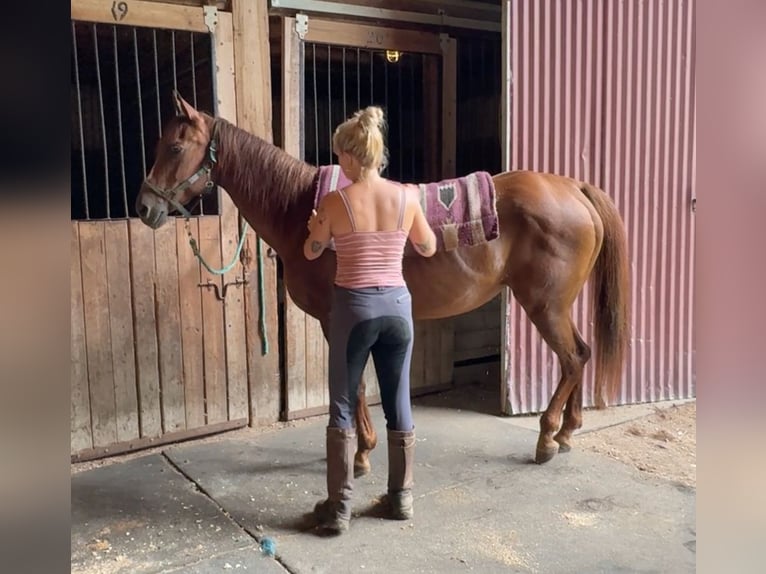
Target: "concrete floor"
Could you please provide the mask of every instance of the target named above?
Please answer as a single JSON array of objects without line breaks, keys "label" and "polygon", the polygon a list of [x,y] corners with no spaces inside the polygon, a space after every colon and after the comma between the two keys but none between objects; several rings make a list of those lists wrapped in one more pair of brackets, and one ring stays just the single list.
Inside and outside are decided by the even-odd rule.
[{"label": "concrete floor", "polygon": [[[484,388],[464,388],[415,400],[414,413],[417,429],[415,518],[410,522],[394,522],[375,517],[369,512],[376,497],[385,491],[385,425],[380,407],[372,408],[375,425],[381,439],[372,456],[373,473],[355,482],[355,513],[349,533],[336,538],[319,537],[313,530],[309,512],[324,495],[324,417],[276,431],[168,447],[162,451],[72,475],[72,573],[204,573],[234,571],[281,573],[537,572],[542,573],[682,573],[695,571],[696,491],[649,476],[604,456],[576,450],[539,467],[532,462],[537,434],[537,417],[498,418],[496,396]],[[587,411],[584,430],[603,427],[653,412],[660,404]],[[261,553],[260,543],[266,536],[276,542],[276,557]]]}]

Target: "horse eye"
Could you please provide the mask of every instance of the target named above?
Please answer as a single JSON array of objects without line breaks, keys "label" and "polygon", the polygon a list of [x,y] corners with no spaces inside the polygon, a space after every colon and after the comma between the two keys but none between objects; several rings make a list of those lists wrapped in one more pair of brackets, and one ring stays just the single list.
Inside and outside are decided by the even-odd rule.
[{"label": "horse eye", "polygon": [[180,154],[183,149],[183,147],[179,144],[174,144],[173,146],[172,144],[171,151],[175,154]]}]

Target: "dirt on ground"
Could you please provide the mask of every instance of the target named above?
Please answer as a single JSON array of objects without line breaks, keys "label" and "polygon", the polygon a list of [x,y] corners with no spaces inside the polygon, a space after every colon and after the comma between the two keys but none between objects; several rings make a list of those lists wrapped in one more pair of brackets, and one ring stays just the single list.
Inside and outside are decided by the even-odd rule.
[{"label": "dirt on ground", "polygon": [[605,455],[624,463],[633,465],[641,471],[696,489],[696,400],[688,403],[662,408],[656,408],[654,413],[616,425],[577,436],[575,448],[585,449]]}]

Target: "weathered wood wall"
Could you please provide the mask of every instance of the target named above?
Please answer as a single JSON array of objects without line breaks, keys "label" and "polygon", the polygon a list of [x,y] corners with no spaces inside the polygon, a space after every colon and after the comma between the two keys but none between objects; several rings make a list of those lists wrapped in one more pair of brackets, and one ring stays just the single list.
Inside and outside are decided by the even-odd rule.
[{"label": "weathered wood wall", "polygon": [[[268,246],[262,243],[260,260],[255,259],[258,252],[257,239],[251,233],[246,244],[245,259],[249,272],[250,286],[245,292],[248,366],[248,382],[251,394],[250,413],[252,424],[257,425],[269,424],[279,420],[281,413],[281,396],[279,332],[277,282],[277,264],[275,259],[266,256]],[[272,104],[267,3],[242,0],[231,0],[233,19],[236,100],[237,104],[237,124],[244,129],[269,141],[273,141],[272,116]],[[258,265],[262,271],[263,309],[259,306],[258,279]],[[262,333],[260,327],[262,312],[266,331]],[[264,353],[264,338],[268,345],[268,352]]]},{"label": "weathered wood wall", "polygon": [[[71,452],[74,459],[85,459],[242,426],[248,423],[267,424],[279,419],[280,387],[275,262],[263,258],[264,308],[260,307],[255,235],[249,230],[244,252],[234,268],[222,276],[210,274],[193,257],[183,220],[175,218],[154,232],[135,218],[113,220],[71,221]],[[266,8],[259,3],[234,2],[233,11],[217,13],[216,40],[218,114],[269,140],[271,136],[270,86],[261,78],[268,77],[268,38],[261,34],[267,21]],[[234,256],[240,228],[237,211],[226,193],[221,191],[219,214],[190,219],[189,228],[209,265],[219,267]],[[121,25],[147,24],[190,31],[206,31],[202,9],[145,1],[133,1]],[[114,18],[108,6],[89,0],[74,0],[71,19],[110,23]],[[259,320],[264,314],[270,351],[264,355]],[[213,290],[199,285],[216,285],[220,293],[229,284],[224,302],[219,300]],[[230,285],[245,278],[247,285]]]}]

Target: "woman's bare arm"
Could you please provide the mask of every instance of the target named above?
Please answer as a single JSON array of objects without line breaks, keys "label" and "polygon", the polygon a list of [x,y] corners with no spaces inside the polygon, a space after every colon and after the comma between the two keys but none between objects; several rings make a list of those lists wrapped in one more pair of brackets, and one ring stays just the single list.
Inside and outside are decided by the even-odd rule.
[{"label": "woman's bare arm", "polygon": [[414,212],[414,217],[412,225],[409,232],[409,238],[416,251],[421,255],[425,257],[430,257],[434,255],[436,251],[436,237],[426,218],[418,201],[412,201]]},{"label": "woman's bare arm", "polygon": [[308,222],[309,235],[304,243],[304,256],[309,260],[314,260],[321,256],[325,249],[330,243],[332,238],[331,229],[326,201],[327,195],[320,203],[317,211],[313,211]]}]

